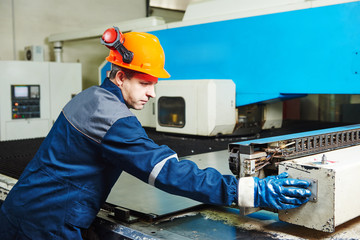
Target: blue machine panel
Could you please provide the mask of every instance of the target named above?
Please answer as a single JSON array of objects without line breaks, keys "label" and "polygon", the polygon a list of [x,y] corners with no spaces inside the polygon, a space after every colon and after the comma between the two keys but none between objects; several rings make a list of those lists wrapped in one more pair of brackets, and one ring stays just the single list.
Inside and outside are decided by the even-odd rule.
[{"label": "blue machine panel", "polygon": [[173,80],[184,79],[232,79],[236,85],[236,105],[240,106],[283,97],[291,97],[291,94],[360,94],[360,2],[350,3],[258,16],[175,28],[151,32],[159,38],[166,55],[166,68]]},{"label": "blue machine panel", "polygon": [[[329,6],[229,20],[161,30],[150,32],[159,38],[166,55],[166,62],[165,67],[171,75],[170,80],[195,79],[232,79],[236,85],[236,107],[254,103],[303,96],[307,94],[360,94],[360,2],[353,2]],[[110,64],[103,68],[110,69]]]},{"label": "blue machine panel", "polygon": [[107,76],[107,72],[111,70],[111,64],[110,62],[106,62],[106,64],[102,67],[100,71],[101,71],[101,82],[102,84],[104,80]]}]

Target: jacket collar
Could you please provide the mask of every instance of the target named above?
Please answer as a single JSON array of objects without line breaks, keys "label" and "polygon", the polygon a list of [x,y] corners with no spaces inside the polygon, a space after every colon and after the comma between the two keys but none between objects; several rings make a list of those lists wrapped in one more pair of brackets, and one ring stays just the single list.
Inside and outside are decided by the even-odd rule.
[{"label": "jacket collar", "polygon": [[122,93],[119,87],[114,84],[109,78],[105,78],[105,79],[101,85],[100,87],[101,87],[109,91],[118,97],[121,102],[125,103],[125,101],[123,97]]}]

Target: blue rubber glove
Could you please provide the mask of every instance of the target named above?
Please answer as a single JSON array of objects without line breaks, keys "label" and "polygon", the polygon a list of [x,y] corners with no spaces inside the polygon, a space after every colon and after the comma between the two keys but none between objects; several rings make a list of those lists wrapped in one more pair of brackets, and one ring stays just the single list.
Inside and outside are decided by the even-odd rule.
[{"label": "blue rubber glove", "polygon": [[[307,202],[311,194],[310,190],[306,189],[310,184],[308,181],[288,178],[288,173],[284,172],[277,176],[270,176],[263,179],[260,179],[256,177],[244,178],[245,179],[240,178],[239,183],[239,197],[238,202],[239,206],[254,207],[266,207],[281,210],[289,209],[298,207]],[[250,194],[250,196],[246,196],[245,194]]]}]

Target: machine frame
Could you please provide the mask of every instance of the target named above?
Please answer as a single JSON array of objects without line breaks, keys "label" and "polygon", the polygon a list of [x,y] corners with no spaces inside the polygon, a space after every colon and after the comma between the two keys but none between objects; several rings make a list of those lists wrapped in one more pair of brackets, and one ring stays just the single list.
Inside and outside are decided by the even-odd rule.
[{"label": "machine frame", "polygon": [[[360,153],[360,124],[319,130],[279,136],[234,143],[229,144],[229,168],[238,178],[251,176],[262,178],[284,172],[288,172],[291,178],[310,180],[312,195],[308,203],[298,209],[279,211],[279,219],[288,222],[326,232],[333,232],[337,226],[360,215],[360,204],[354,200],[360,196],[360,191],[352,186],[359,181],[360,163],[356,158]],[[246,215],[257,211],[261,208],[240,208],[240,215]]]}]

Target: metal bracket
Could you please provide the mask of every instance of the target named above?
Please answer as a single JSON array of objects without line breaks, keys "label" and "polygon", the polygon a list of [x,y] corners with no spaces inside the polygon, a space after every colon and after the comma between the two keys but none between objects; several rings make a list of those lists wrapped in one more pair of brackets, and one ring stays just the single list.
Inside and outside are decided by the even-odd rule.
[{"label": "metal bracket", "polygon": [[311,192],[312,193],[309,199],[309,201],[313,202],[317,202],[318,200],[318,181],[317,179],[303,178],[302,179],[307,181],[311,183],[309,187],[308,188]]},{"label": "metal bracket", "polygon": [[131,215],[131,211],[127,209],[119,207],[115,207],[114,212],[114,218],[121,221],[128,223],[132,223],[137,221],[138,219],[138,218]]}]

